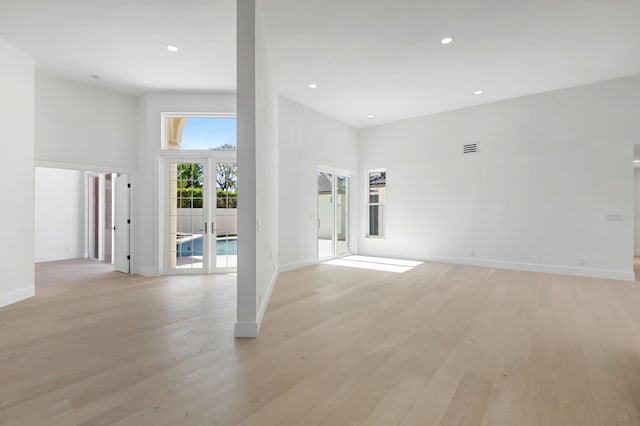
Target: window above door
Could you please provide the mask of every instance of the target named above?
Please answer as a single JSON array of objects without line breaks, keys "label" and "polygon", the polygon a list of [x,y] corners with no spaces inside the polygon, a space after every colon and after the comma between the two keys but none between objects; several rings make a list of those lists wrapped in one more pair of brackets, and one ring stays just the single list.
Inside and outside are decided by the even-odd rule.
[{"label": "window above door", "polygon": [[183,113],[182,113],[161,113],[162,127],[162,149],[172,151],[237,151],[237,120],[234,114]]}]

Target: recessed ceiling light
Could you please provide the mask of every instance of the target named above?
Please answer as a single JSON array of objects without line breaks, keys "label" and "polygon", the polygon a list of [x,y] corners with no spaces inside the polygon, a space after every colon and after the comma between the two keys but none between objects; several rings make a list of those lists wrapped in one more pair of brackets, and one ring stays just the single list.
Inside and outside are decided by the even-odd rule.
[{"label": "recessed ceiling light", "polygon": [[441,44],[445,45],[450,44],[453,40],[453,38],[451,37],[446,37],[442,39],[441,40]]},{"label": "recessed ceiling light", "polygon": [[634,160],[633,163],[640,163],[640,160]]},{"label": "recessed ceiling light", "polygon": [[174,45],[167,45],[166,48],[168,51],[173,52],[177,52],[179,49]]},{"label": "recessed ceiling light", "polygon": [[369,119],[371,119],[375,118],[375,115],[374,114],[371,114],[367,115],[368,120]]},{"label": "recessed ceiling light", "polygon": [[477,90],[475,91],[474,92],[475,95],[480,95],[484,93],[483,90]]},{"label": "recessed ceiling light", "polygon": [[98,75],[96,74],[92,74],[94,75],[90,75],[89,77],[94,80],[100,80],[101,77]]},{"label": "recessed ceiling light", "polygon": [[311,83],[310,85],[309,83],[309,88],[314,89],[318,87],[319,86],[315,83]]}]

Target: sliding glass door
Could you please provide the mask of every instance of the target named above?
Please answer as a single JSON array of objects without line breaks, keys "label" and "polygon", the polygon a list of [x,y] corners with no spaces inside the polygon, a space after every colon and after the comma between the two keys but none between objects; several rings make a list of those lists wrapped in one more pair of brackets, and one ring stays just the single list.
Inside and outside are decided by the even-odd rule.
[{"label": "sliding glass door", "polygon": [[349,215],[350,209],[350,178],[343,176],[337,176],[336,183],[336,255],[340,256],[350,254],[350,219]]},{"label": "sliding glass door", "polygon": [[351,195],[350,190],[351,177],[325,172],[318,172],[317,178],[318,234],[318,258],[323,259],[350,254],[350,199]]},{"label": "sliding glass door", "polygon": [[320,172],[318,175],[318,191],[317,195],[318,205],[318,259],[329,258],[335,256],[334,223],[334,213],[335,215],[333,190],[334,182],[334,177],[332,174]]}]

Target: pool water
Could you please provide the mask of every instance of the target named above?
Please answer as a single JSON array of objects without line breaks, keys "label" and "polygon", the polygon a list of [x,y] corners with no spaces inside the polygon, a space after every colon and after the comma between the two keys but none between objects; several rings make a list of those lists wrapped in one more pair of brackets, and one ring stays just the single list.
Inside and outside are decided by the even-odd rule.
[{"label": "pool water", "polygon": [[[177,256],[183,256],[187,257],[198,256],[203,256],[203,240],[201,235],[189,241],[181,242],[177,243]],[[237,238],[218,238],[216,244],[216,255],[237,255]]]}]

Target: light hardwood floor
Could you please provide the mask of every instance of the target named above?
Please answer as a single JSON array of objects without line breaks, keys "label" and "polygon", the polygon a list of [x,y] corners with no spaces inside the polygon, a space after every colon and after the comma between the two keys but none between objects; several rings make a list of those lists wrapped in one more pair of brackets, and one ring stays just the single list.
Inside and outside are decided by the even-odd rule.
[{"label": "light hardwood floor", "polygon": [[402,274],[321,265],[281,274],[258,340],[234,340],[235,284],[233,276],[144,278],[111,272],[104,266],[86,260],[37,265],[37,297],[0,310],[0,424],[31,425],[162,425],[398,425],[640,425],[640,288],[634,283],[427,263]]}]

